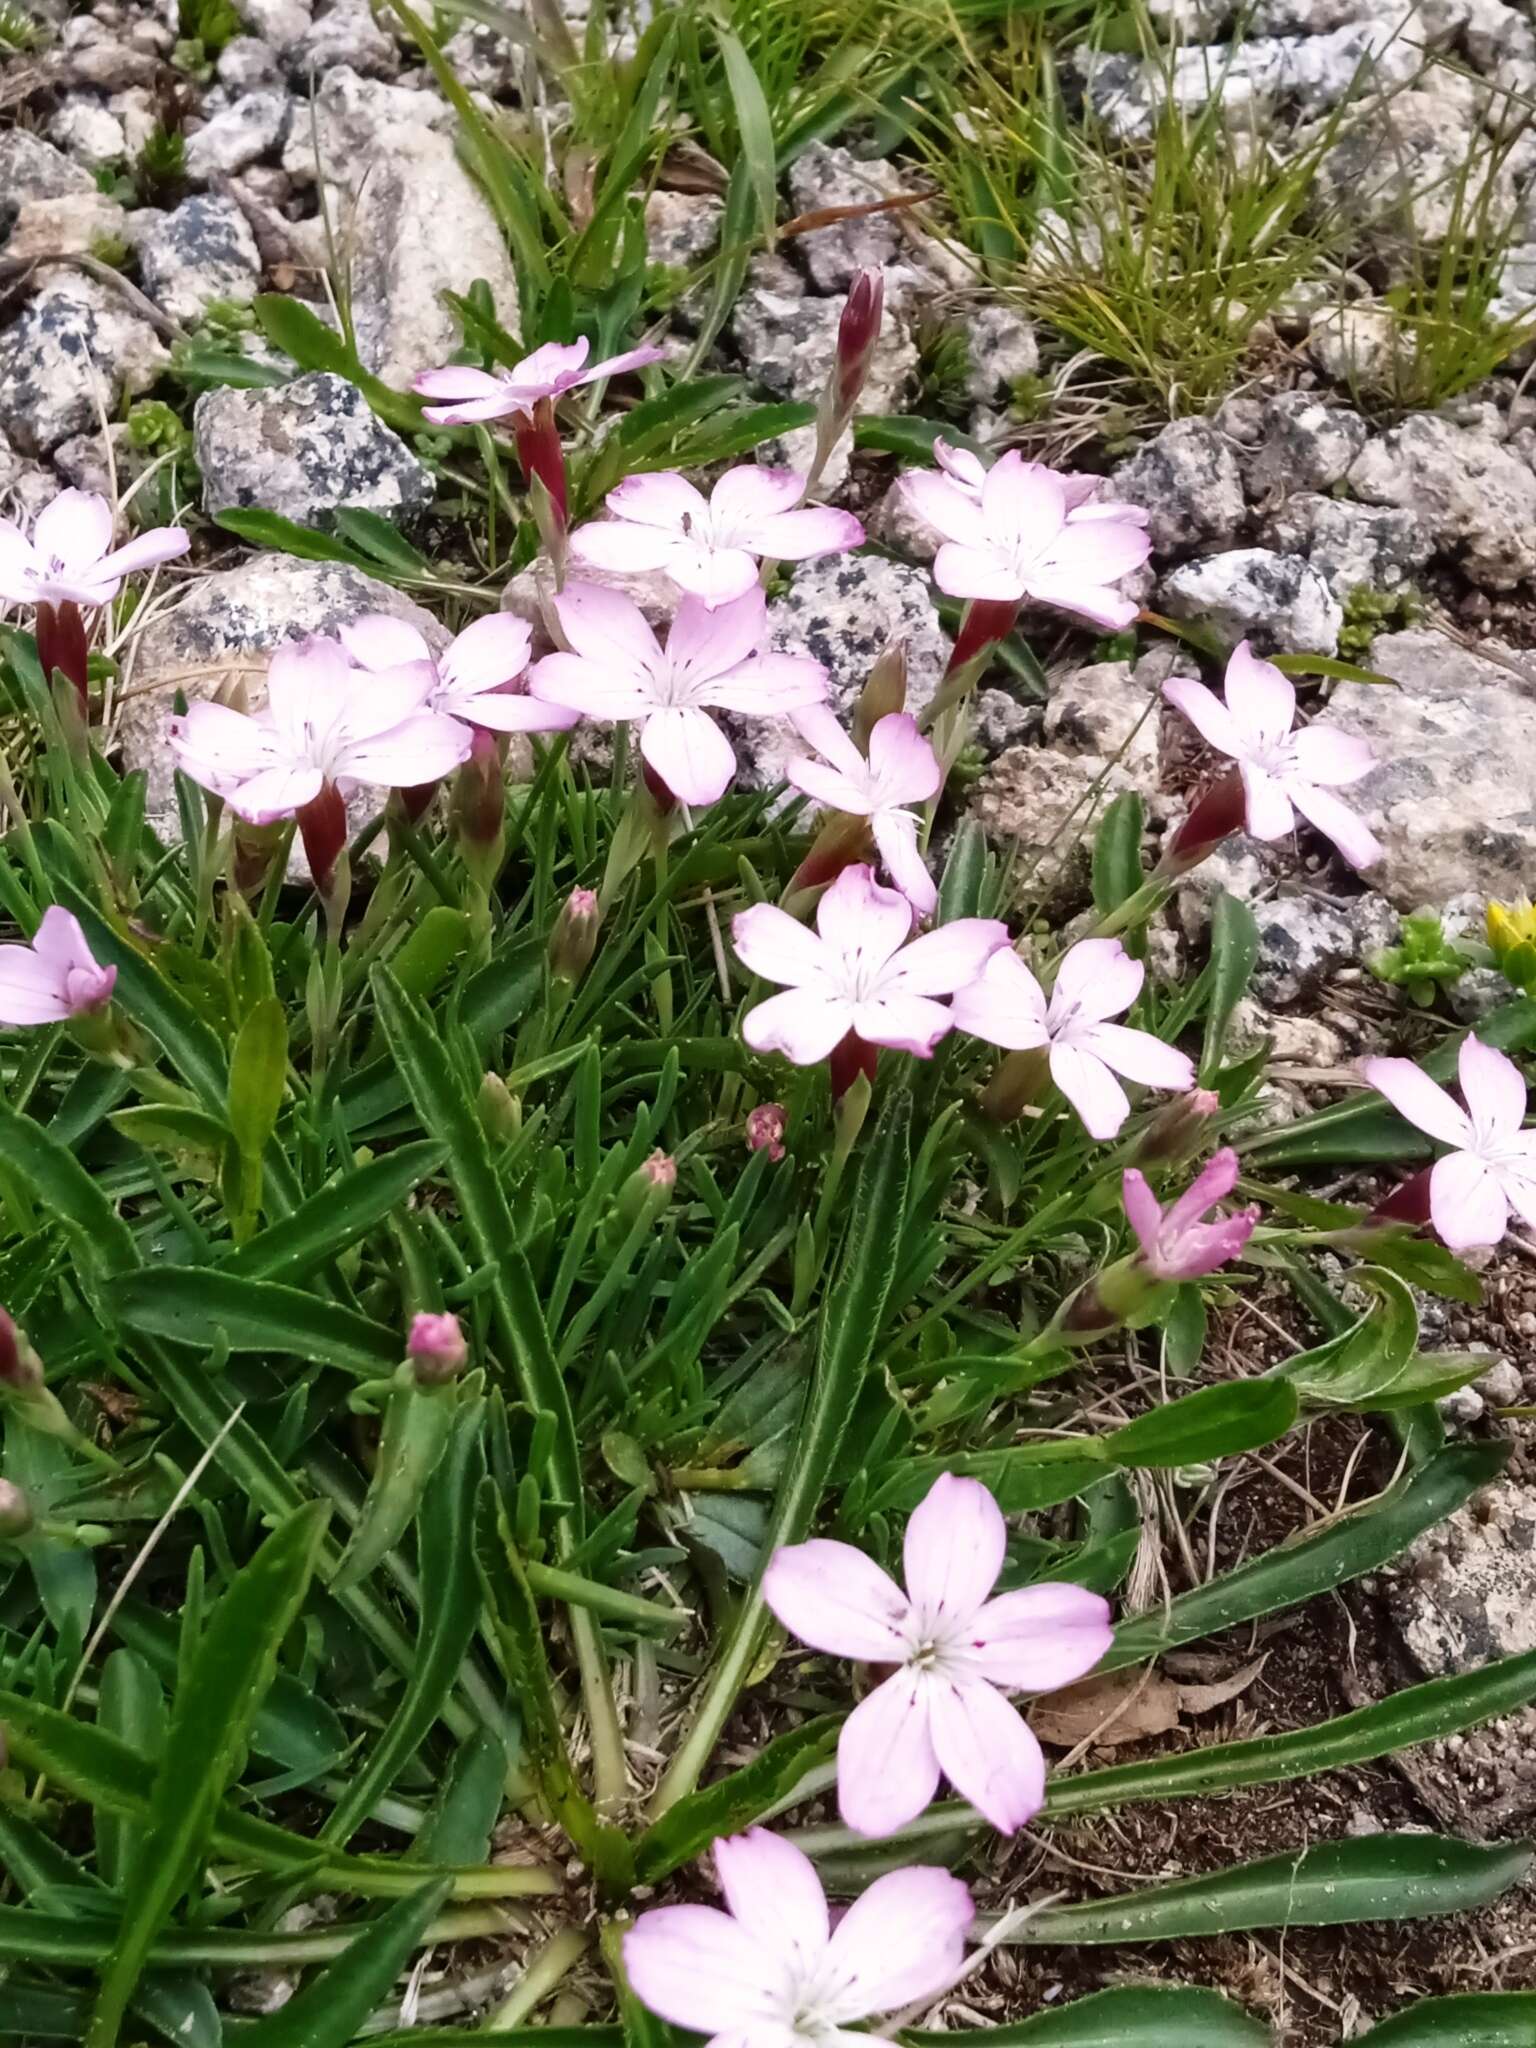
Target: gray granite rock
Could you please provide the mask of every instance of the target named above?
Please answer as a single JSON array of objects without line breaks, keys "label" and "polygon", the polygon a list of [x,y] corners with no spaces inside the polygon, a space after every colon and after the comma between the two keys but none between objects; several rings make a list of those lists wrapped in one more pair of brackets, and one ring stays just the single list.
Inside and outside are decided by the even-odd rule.
[{"label": "gray granite rock", "polygon": [[23,201],[16,213],[3,251],[7,258],[17,263],[53,256],[92,253],[103,246],[128,242],[141,215],[131,215],[110,195],[94,189]]},{"label": "gray granite rock", "polygon": [[163,215],[139,243],[140,273],[145,292],[172,317],[188,324],[195,323],[211,302],[247,304],[256,296],[262,267],[255,239],[242,211],[230,197],[204,193],[186,199],[172,211]]},{"label": "gray granite rock", "polygon": [[233,38],[221,51],[214,67],[220,83],[238,96],[278,86],[283,74],[278,53],[269,42],[253,35]]},{"label": "gray granite rock", "polygon": [[1502,1657],[1536,1650],[1536,1502],[1526,1487],[1500,1479],[1419,1539],[1394,1563],[1387,1581],[1390,1608],[1404,1644],[1420,1670],[1430,1677],[1466,1672]]},{"label": "gray granite rock", "polygon": [[968,347],[967,395],[981,405],[1008,399],[1019,380],[1033,376],[1039,367],[1039,351],[1034,326],[1021,310],[1006,301],[993,300],[966,307],[959,318]]},{"label": "gray granite rock", "polygon": [[1259,442],[1243,465],[1248,489],[1254,496],[1328,490],[1343,479],[1368,438],[1366,420],[1350,409],[1328,404],[1311,392],[1292,391],[1275,394],[1263,407]]},{"label": "gray granite rock", "polygon": [[[902,184],[893,167],[882,161],[862,162],[843,147],[814,141],[795,158],[786,178],[796,214],[840,206],[860,206],[889,197]],[[900,245],[900,229],[895,214],[888,212],[856,216],[796,237],[798,251],[817,289],[828,294],[845,291],[860,268],[883,268],[895,261]]]},{"label": "gray granite rock", "polygon": [[123,397],[147,390],[170,360],[153,328],[129,311],[123,298],[109,286],[73,273],[53,272],[0,337],[0,425],[21,452],[38,456],[97,423],[98,407],[110,414]]},{"label": "gray granite rock", "polygon": [[1210,421],[1196,418],[1173,422],[1116,469],[1111,478],[1114,497],[1144,507],[1155,554],[1168,557],[1229,546],[1241,530],[1246,513],[1241,471],[1229,442]]},{"label": "gray granite rock", "polygon": [[123,122],[94,94],[65,95],[55,110],[48,124],[48,135],[60,150],[79,163],[94,169],[117,162],[127,155],[129,146]]},{"label": "gray granite rock", "polygon": [[282,386],[250,390],[219,388],[203,393],[194,411],[195,447],[202,476],[204,509],[211,514],[230,507],[260,506],[303,524],[326,526],[339,507],[358,507],[396,518],[425,508],[433,494],[433,477],[399,437],[375,416],[356,387],[337,375],[315,372]]},{"label": "gray granite rock", "polygon": [[1395,390],[1408,347],[1400,331],[1398,318],[1390,307],[1372,302],[1324,308],[1316,313],[1309,326],[1307,345],[1310,356],[1327,377],[1344,389],[1359,396],[1386,396]]},{"label": "gray granite rock", "polygon": [[312,75],[319,80],[342,66],[359,75],[392,80],[402,68],[401,49],[364,0],[340,0],[304,27],[286,49],[290,72],[298,82]]},{"label": "gray granite rock", "polygon": [[1434,552],[1430,534],[1416,512],[1408,508],[1374,507],[1328,496],[1302,494],[1288,499],[1267,522],[1263,538],[1281,552],[1305,556],[1336,598],[1343,602],[1358,588],[1390,593],[1413,581]]},{"label": "gray granite rock", "polygon": [[[732,333],[753,380],[775,398],[817,399],[834,361],[843,300],[799,295],[784,290],[776,277],[771,284],[749,281],[732,314]],[[858,407],[861,412],[886,413],[901,410],[916,386],[918,355],[903,322],[887,307],[882,333]]]},{"label": "gray granite rock", "polygon": [[1470,579],[1494,590],[1509,589],[1536,574],[1536,473],[1481,425],[1462,426],[1438,415],[1418,414],[1368,443],[1349,471],[1348,483],[1355,496],[1366,503],[1410,509],[1422,522],[1437,548],[1456,556]]},{"label": "gray granite rock", "polygon": [[247,93],[217,113],[187,141],[186,168],[190,178],[205,181],[238,173],[279,148],[285,138],[294,103],[285,92],[275,87]]},{"label": "gray granite rock", "polygon": [[1087,665],[1054,679],[1042,722],[1046,742],[1065,751],[1081,751],[1103,759],[1117,759],[1125,771],[1142,779],[1144,786],[1155,787],[1159,770],[1158,732],[1159,724],[1158,694],[1163,664],[1153,661],[1142,664],[1143,674],[1126,662],[1106,662]]},{"label": "gray granite rock", "polygon": [[0,241],[9,232],[19,209],[29,201],[52,200],[92,193],[96,188],[88,172],[58,149],[26,130],[13,128],[0,132]]},{"label": "gray granite rock", "polygon": [[1162,580],[1159,601],[1172,617],[1201,621],[1213,628],[1229,647],[1249,637],[1259,653],[1302,650],[1330,654],[1336,652],[1343,610],[1320,574],[1300,558],[1253,547],[1210,555],[1175,568]]},{"label": "gray granite rock", "polygon": [[1259,930],[1259,949],[1251,984],[1254,997],[1268,1008],[1282,1009],[1313,998],[1340,967],[1357,962],[1361,948],[1355,924],[1345,910],[1317,896],[1277,896],[1254,910]]},{"label": "gray granite rock", "polygon": [[[1316,167],[1318,201],[1353,219],[1371,234],[1374,245],[1395,271],[1404,268],[1414,249],[1441,244],[1463,216],[1466,204],[1458,174],[1480,144],[1476,93],[1456,90],[1454,78],[1437,72],[1434,85],[1382,97],[1364,118],[1346,124]],[[1493,231],[1501,231],[1515,214],[1517,192],[1509,163],[1490,160],[1486,184],[1477,201]]]}]

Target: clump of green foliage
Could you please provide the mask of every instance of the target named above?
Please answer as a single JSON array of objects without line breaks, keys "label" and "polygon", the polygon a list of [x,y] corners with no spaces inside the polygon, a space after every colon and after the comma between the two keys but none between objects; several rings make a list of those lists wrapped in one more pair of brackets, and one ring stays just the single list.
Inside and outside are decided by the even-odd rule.
[{"label": "clump of green foliage", "polygon": [[1382,633],[1404,630],[1417,622],[1423,616],[1423,600],[1420,592],[1410,583],[1388,590],[1380,590],[1368,585],[1357,585],[1349,590],[1343,601],[1344,618],[1340,629],[1338,652],[1347,660],[1363,662],[1368,659],[1374,639]]}]

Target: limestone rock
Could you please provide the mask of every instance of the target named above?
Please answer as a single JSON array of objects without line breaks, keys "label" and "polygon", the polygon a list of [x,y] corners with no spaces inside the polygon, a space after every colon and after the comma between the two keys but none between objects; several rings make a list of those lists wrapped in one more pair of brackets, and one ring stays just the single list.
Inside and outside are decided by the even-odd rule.
[{"label": "limestone rock", "polygon": [[[1475,103],[1438,75],[1435,89],[1408,90],[1382,98],[1367,117],[1345,125],[1318,165],[1316,177],[1318,202],[1354,218],[1387,250],[1395,236],[1414,248],[1442,243],[1465,210],[1458,175],[1478,143]],[[1478,208],[1486,207],[1490,230],[1499,232],[1515,213],[1516,187],[1508,163],[1490,163],[1487,191],[1479,194]]]},{"label": "limestone rock", "polygon": [[1033,376],[1039,367],[1039,351],[1034,326],[1014,305],[1003,301],[990,301],[965,309],[961,320],[968,347],[969,365],[966,386],[968,397],[981,404],[1007,399],[1020,379]]},{"label": "limestone rock", "polygon": [[135,219],[112,197],[95,189],[24,201],[18,210],[3,252],[8,259],[25,263],[42,257],[90,253],[101,245],[127,241]]},{"label": "limestone rock", "polygon": [[1536,472],[1496,440],[1483,424],[1463,427],[1439,415],[1418,414],[1368,444],[1349,470],[1348,483],[1357,498],[1369,504],[1403,507],[1418,515],[1438,548],[1458,555],[1469,578],[1491,589],[1506,590],[1536,574]]},{"label": "limestone rock", "polygon": [[1148,528],[1155,554],[1166,556],[1229,546],[1241,530],[1245,515],[1243,484],[1237,460],[1225,437],[1206,419],[1189,419],[1173,422],[1112,473],[1113,497],[1142,506],[1149,515]]},{"label": "limestone rock", "polygon": [[261,506],[300,523],[325,526],[339,507],[360,507],[395,517],[425,508],[433,494],[432,476],[398,436],[374,415],[358,389],[339,376],[318,371],[281,386],[250,390],[217,387],[200,396],[193,415],[196,453],[203,480],[203,506],[210,515],[229,507]]},{"label": "limestone rock", "polygon": [[9,231],[20,207],[29,201],[52,200],[95,192],[94,183],[88,173],[59,150],[26,130],[14,128],[0,132],[0,240]]},{"label": "limestone rock", "polygon": [[1416,1541],[1395,1565],[1389,1579],[1389,1604],[1405,1645],[1419,1668],[1429,1677],[1469,1671],[1500,1657],[1536,1650],[1536,1504],[1525,1487],[1501,1479]]},{"label": "limestone rock", "polygon": [[66,155],[94,169],[116,162],[127,154],[128,142],[123,123],[93,94],[70,94],[61,101],[48,124],[49,137]]},{"label": "limestone rock", "polygon": [[239,173],[279,147],[286,133],[294,103],[285,92],[273,88],[249,92],[216,114],[187,141],[186,164],[188,176],[199,181]]},{"label": "limestone rock", "polygon": [[1406,508],[1379,508],[1327,496],[1303,494],[1288,499],[1268,523],[1264,537],[1283,553],[1303,554],[1341,603],[1357,588],[1390,593],[1413,581],[1429,560],[1434,545],[1418,513]]},{"label": "limestone rock", "polygon": [[1389,307],[1369,303],[1326,308],[1314,315],[1308,333],[1308,350],[1313,360],[1328,378],[1353,393],[1364,395],[1389,395],[1396,387],[1404,346],[1396,315]]},{"label": "limestone rock", "polygon": [[1124,770],[1147,786],[1155,786],[1158,773],[1158,687],[1161,677],[1150,672],[1163,666],[1155,660],[1141,665],[1146,675],[1125,662],[1091,663],[1055,681],[1043,716],[1045,741],[1068,752],[1077,749],[1104,759],[1117,759]]},{"label": "limestone rock", "polygon": [[1328,404],[1310,392],[1292,391],[1274,395],[1263,408],[1260,442],[1244,465],[1249,491],[1254,495],[1327,490],[1342,480],[1369,437],[1366,422],[1357,412]]},{"label": "limestone rock", "polygon": [[1031,891],[1046,891],[1085,876],[1096,823],[1104,807],[1116,796],[1130,789],[1144,790],[1144,780],[1095,755],[1061,751],[1058,747],[1012,746],[994,760],[971,789],[968,811],[980,822],[994,846],[1032,866],[1038,862]]},{"label": "limestone rock", "polygon": [[246,305],[256,296],[262,265],[255,239],[242,211],[233,200],[216,194],[190,196],[171,212],[162,215],[138,245],[144,291],[172,317],[186,323],[195,323],[209,304],[220,301]]},{"label": "limestone rock", "polygon": [[170,360],[153,328],[127,310],[124,299],[111,287],[85,276],[54,271],[0,337],[0,426],[23,453],[38,455],[97,424],[98,403],[110,414],[123,396],[146,391]]},{"label": "limestone rock", "polygon": [[1163,581],[1159,601],[1172,617],[1198,620],[1212,627],[1229,646],[1249,637],[1259,653],[1302,650],[1331,654],[1336,651],[1344,612],[1320,574],[1304,561],[1255,547],[1211,555],[1173,569]]}]

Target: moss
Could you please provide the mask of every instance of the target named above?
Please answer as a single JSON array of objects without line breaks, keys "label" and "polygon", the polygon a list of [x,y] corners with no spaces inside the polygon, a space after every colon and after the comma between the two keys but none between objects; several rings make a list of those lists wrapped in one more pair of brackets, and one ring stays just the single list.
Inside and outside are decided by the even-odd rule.
[{"label": "moss", "polygon": [[1383,591],[1361,584],[1350,590],[1344,601],[1344,619],[1339,636],[1338,651],[1343,658],[1355,661],[1366,660],[1375,637],[1380,633],[1401,630],[1414,624],[1423,614],[1423,601],[1415,585],[1405,585],[1393,591]]}]

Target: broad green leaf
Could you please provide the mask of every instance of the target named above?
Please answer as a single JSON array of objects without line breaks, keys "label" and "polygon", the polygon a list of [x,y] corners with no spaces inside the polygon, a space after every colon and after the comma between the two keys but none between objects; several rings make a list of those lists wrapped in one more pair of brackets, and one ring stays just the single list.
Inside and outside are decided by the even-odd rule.
[{"label": "broad green leaf", "polygon": [[[1156,1983],[1104,1990],[1021,2021],[977,2030],[981,2037],[980,2048],[1265,2048],[1271,2039],[1269,2028],[1214,1991]],[[953,2034],[911,2029],[897,2037],[914,2048],[954,2048]]]},{"label": "broad green leaf", "polygon": [[280,1221],[265,1228],[256,1239],[234,1252],[221,1269],[224,1274],[252,1280],[278,1277],[294,1283],[333,1258],[385,1220],[441,1165],[446,1148],[434,1140],[404,1144],[330,1182]]},{"label": "broad green leaf", "polygon": [[362,1931],[340,1957],[281,2008],[242,2034],[250,2048],[345,2048],[377,2005],[386,1999],[402,1969],[423,1942],[427,1928],[443,1906],[450,1887],[440,1879],[403,1898]]},{"label": "broad green leaf", "polygon": [[1343,680],[1375,686],[1402,687],[1395,680],[1381,673],[1341,658],[1321,653],[1278,653],[1270,658],[1287,675],[1320,676],[1333,680]]},{"label": "broad green leaf", "polygon": [[705,1851],[716,1839],[746,1830],[791,1793],[808,1771],[833,1756],[842,1721],[836,1716],[819,1716],[769,1741],[752,1762],[677,1803],[643,1835],[636,1851],[636,1876],[639,1883],[655,1883]]},{"label": "broad green leaf", "polygon": [[287,1016],[284,1004],[274,995],[255,1002],[242,1021],[231,1055],[227,1117],[235,1143],[223,1191],[236,1243],[246,1242],[255,1228],[260,1209],[263,1185],[262,1156],[275,1127],[285,1091],[287,1076]]},{"label": "broad green leaf", "polygon": [[404,1352],[402,1335],[351,1310],[291,1287],[207,1268],[161,1267],[124,1276],[112,1289],[112,1307],[125,1327],[207,1351],[226,1338],[231,1351],[285,1354],[374,1376],[398,1364]]},{"label": "broad green leaf", "polygon": [[1072,1439],[941,1457],[919,1457],[904,1459],[881,1474],[871,1493],[870,1508],[885,1511],[911,1510],[925,1497],[937,1477],[946,1472],[980,1480],[992,1493],[1005,1513],[1032,1513],[1067,1500],[1103,1478],[1107,1467],[1102,1453],[1085,1454],[1086,1439]]},{"label": "broad green leaf", "polygon": [[1164,1369],[1171,1378],[1182,1379],[1189,1377],[1199,1364],[1204,1353],[1207,1331],[1207,1316],[1203,1294],[1196,1283],[1183,1283],[1175,1289],[1161,1323],[1161,1346]]},{"label": "broad green leaf", "polygon": [[933,443],[940,438],[948,440],[951,444],[977,454],[981,452],[979,445],[947,423],[913,416],[864,414],[856,418],[853,424],[855,448],[890,454],[928,466],[933,465]]},{"label": "broad green leaf", "polygon": [[1210,1874],[1149,1887],[1112,1898],[1044,1908],[1005,1940],[1020,1944],[1096,1944],[1195,1938],[1270,1927],[1337,1926],[1360,1922],[1413,1920],[1485,1906],[1521,1880],[1529,1867],[1533,1850],[1523,1843],[1480,1846],[1428,1833],[1370,1835],[1326,1843]]},{"label": "broad green leaf", "polygon": [[1220,1068],[1231,1018],[1247,989],[1259,952],[1259,930],[1251,909],[1239,899],[1222,890],[1212,908],[1210,951],[1210,994],[1206,1013],[1200,1069],[1201,1083],[1209,1085]]},{"label": "broad green leaf", "polygon": [[1288,1542],[1205,1584],[1174,1598],[1165,1609],[1123,1622],[1098,1670],[1102,1673],[1143,1661],[1191,1640],[1297,1604],[1382,1565],[1498,1476],[1511,1454],[1507,1443],[1457,1445],[1436,1454],[1382,1498],[1343,1516],[1316,1533]]},{"label": "broad green leaf", "polygon": [[252,1717],[272,1679],[282,1639],[305,1603],[328,1512],[315,1503],[298,1510],[272,1534],[219,1598],[174,1701],[162,1758],[153,1783],[148,1821],[87,2033],[86,2048],[114,2048],[129,1999],[143,1971],[153,1942],[192,1878],[209,1841],[227,1783],[242,1759]]},{"label": "broad green leaf", "polygon": [[1279,1380],[1241,1380],[1200,1389],[1154,1409],[1101,1439],[1105,1454],[1122,1468],[1163,1469],[1201,1463],[1274,1442],[1295,1423],[1300,1401],[1293,1387]]},{"label": "broad green leaf", "polygon": [[[399,431],[408,434],[420,431],[422,424],[421,404],[416,398],[397,392],[366,370],[353,348],[301,301],[286,293],[258,294],[252,309],[267,340],[306,369],[324,371],[341,376],[358,389],[376,414]],[[224,523],[222,513],[214,515]]]},{"label": "broad green leaf", "polygon": [[1536,1992],[1506,1992],[1462,1994],[1424,2000],[1381,2021],[1360,2038],[1372,2048],[1528,2048],[1536,2038]]},{"label": "broad green leaf", "polygon": [[498,1734],[487,1731],[470,1736],[461,1744],[440,1784],[435,1802],[407,1853],[410,1861],[455,1865],[482,1863],[488,1858],[493,1831],[501,1808],[508,1763],[508,1750]]},{"label": "broad green leaf", "polygon": [[1126,790],[1112,799],[1104,811],[1095,835],[1092,857],[1092,889],[1095,908],[1103,915],[1118,909],[1142,884],[1142,842],[1144,830],[1144,807],[1139,793]]},{"label": "broad green leaf", "polygon": [[985,833],[978,820],[966,817],[956,827],[940,882],[936,924],[942,925],[958,918],[982,915],[983,890],[988,870],[989,856]]},{"label": "broad green leaf", "polygon": [[0,1165],[14,1173],[49,1213],[67,1223],[82,1254],[104,1274],[123,1274],[139,1263],[133,1237],[94,1177],[62,1143],[32,1119],[0,1106]]}]

